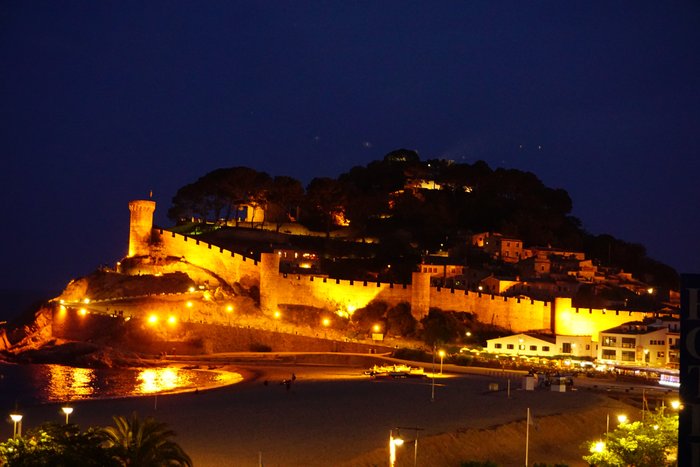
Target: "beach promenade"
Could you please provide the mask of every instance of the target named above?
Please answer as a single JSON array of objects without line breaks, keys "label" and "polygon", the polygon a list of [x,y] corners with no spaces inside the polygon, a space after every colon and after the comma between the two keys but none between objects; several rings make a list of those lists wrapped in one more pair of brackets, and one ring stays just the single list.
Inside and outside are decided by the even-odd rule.
[{"label": "beach promenade", "polygon": [[[169,424],[177,433],[177,440],[190,455],[196,466],[258,466],[261,457],[265,466],[312,466],[388,465],[388,459],[385,455],[390,430],[397,427],[421,427],[417,465],[428,466],[457,465],[447,456],[442,459],[430,453],[430,439],[470,429],[483,430],[514,422],[523,424],[528,407],[537,419],[545,421],[549,415],[579,412],[599,408],[602,414],[597,427],[580,420],[581,441],[591,432],[602,434],[605,428],[605,410],[614,410],[615,402],[593,391],[557,393],[546,390],[520,391],[520,379],[512,379],[510,397],[505,390],[508,382],[497,375],[447,375],[436,379],[434,389],[431,379],[369,379],[359,368],[246,363],[229,368],[245,375],[246,381],[230,386],[181,394],[76,402],[71,420],[82,427],[111,424],[111,415],[127,415],[135,411],[142,416],[152,416]],[[514,449],[512,464],[501,453],[491,460],[501,459],[501,465],[522,465],[521,454],[524,450],[525,436],[524,429],[516,429],[502,438],[503,452]],[[60,405],[48,405],[29,409],[25,412],[24,429],[48,420],[60,420]],[[581,459],[577,446],[561,446],[561,460]],[[556,450],[540,457],[536,448],[531,453],[532,462],[541,462],[559,456]],[[397,466],[413,464],[413,454],[401,452]],[[292,378],[293,373],[297,379],[288,387],[281,380]],[[489,452],[475,452],[474,459],[489,456]],[[488,391],[491,383],[498,383],[500,391]],[[403,435],[412,439],[414,432],[404,430]],[[539,433],[544,436],[547,428],[541,425]],[[368,462],[361,457],[371,452]]]}]

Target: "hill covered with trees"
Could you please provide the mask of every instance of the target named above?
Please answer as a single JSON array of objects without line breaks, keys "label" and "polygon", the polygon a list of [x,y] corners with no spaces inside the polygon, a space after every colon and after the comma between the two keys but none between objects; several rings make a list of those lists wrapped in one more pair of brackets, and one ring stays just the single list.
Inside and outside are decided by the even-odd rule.
[{"label": "hill covered with trees", "polygon": [[[451,261],[472,264],[486,260],[468,247],[470,235],[481,232],[496,232],[522,240],[524,245],[551,247],[583,252],[600,266],[621,269],[631,273],[640,280],[663,288],[678,289],[678,275],[674,269],[647,256],[644,245],[630,243],[607,234],[593,234],[586,231],[580,220],[572,215],[573,201],[565,190],[546,186],[535,174],[514,169],[492,168],[485,162],[459,163],[442,159],[422,160],[414,150],[398,149],[364,166],[356,166],[335,178],[314,178],[305,188],[299,180],[286,176],[274,176],[246,167],[221,168],[208,173],[177,191],[167,215],[177,224],[190,224],[191,229],[202,229],[195,224],[249,226],[273,225],[278,232],[285,224],[296,223],[312,231],[323,232],[329,240],[331,232],[342,226],[356,239],[375,238],[382,247],[358,255],[375,260],[376,265],[394,263],[410,270],[425,254],[448,251]],[[314,243],[323,254],[333,249],[332,241]],[[247,224],[246,217],[254,219]]]}]

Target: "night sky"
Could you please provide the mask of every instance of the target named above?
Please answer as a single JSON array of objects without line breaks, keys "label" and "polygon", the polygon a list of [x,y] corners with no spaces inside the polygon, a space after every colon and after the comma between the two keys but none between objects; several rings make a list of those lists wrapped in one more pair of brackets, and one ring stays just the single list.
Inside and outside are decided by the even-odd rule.
[{"label": "night sky", "polygon": [[158,204],[156,223],[169,226],[165,214],[176,189],[219,167],[247,166],[276,175],[290,175],[307,183],[315,176],[336,176],[402,147],[418,150],[422,159],[441,158],[533,171],[550,187],[567,189],[574,202],[574,213],[590,233],[606,233],[647,246],[649,255],[684,272],[700,272],[700,2],[488,1],[266,1],[262,2],[185,1],[3,1],[0,5],[0,134],[2,218],[2,288],[60,290],[68,281],[125,256],[128,242],[128,201],[153,194]]}]

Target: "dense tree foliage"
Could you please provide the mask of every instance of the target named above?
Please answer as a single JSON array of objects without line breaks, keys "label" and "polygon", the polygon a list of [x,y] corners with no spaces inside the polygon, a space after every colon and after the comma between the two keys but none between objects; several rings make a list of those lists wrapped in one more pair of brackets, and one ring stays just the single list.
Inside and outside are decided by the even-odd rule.
[{"label": "dense tree foliage", "polygon": [[449,343],[454,342],[463,335],[464,329],[462,324],[454,313],[445,312],[435,308],[430,308],[428,315],[421,320],[423,328],[423,341],[430,345],[435,345],[443,343]]},{"label": "dense tree foliage", "polygon": [[171,439],[175,434],[166,425],[151,418],[142,420],[133,414],[130,418],[114,417],[115,426],[100,428],[91,427],[81,432],[77,425],[69,424],[46,423],[28,431],[23,436],[10,439],[0,445],[0,465],[11,467],[35,467],[52,466],[57,467],[92,466],[96,467],[125,466],[154,467],[170,466],[175,467],[192,467],[192,461],[179,445]]},{"label": "dense tree foliage", "polygon": [[0,465],[5,465],[9,467],[39,467],[48,466],[63,467],[84,466],[105,467],[122,465],[112,458],[112,452],[102,446],[105,440],[104,433],[99,429],[90,428],[82,433],[75,424],[67,424],[47,423],[29,430],[23,436],[10,439],[0,445]]},{"label": "dense tree foliage", "polygon": [[256,209],[264,207],[269,220],[279,229],[286,221],[295,220],[312,229],[329,233],[346,219],[356,235],[378,238],[382,246],[376,256],[383,262],[414,262],[422,253],[440,250],[462,255],[454,260],[466,259],[470,252],[465,247],[469,233],[496,232],[522,239],[526,246],[549,246],[583,252],[601,265],[621,268],[646,282],[677,289],[678,275],[672,268],[648,258],[643,246],[625,242],[608,235],[590,235],[572,214],[573,203],[566,190],[546,187],[534,173],[511,169],[492,169],[482,160],[471,164],[440,160],[421,161],[415,151],[399,148],[380,160],[352,168],[336,178],[314,178],[304,190],[300,181],[282,175],[271,179],[267,174],[244,167],[214,170],[177,191],[168,215],[174,220],[196,218],[210,221],[239,219],[238,208],[243,205]]},{"label": "dense tree foliage", "polygon": [[666,414],[663,409],[653,413],[647,413],[644,420],[630,423],[622,423],[613,431],[607,434],[603,440],[590,441],[586,445],[591,454],[583,457],[587,463],[600,467],[655,467],[676,465],[678,434],[678,414]]},{"label": "dense tree foliage", "polygon": [[172,430],[168,429],[166,424],[155,420],[151,417],[142,420],[135,414],[129,417],[117,416],[113,418],[115,425],[104,429],[105,440],[104,444],[111,451],[113,458],[117,460],[120,465],[130,466],[151,467],[169,466],[176,467],[192,467],[192,460],[172,438],[176,435]]}]

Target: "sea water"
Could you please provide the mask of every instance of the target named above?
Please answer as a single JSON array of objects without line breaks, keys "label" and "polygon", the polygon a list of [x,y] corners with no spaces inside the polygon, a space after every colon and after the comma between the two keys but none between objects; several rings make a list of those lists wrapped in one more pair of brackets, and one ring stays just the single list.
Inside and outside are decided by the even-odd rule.
[{"label": "sea water", "polygon": [[18,365],[1,363],[0,368],[0,404],[3,408],[24,407],[56,402],[65,403],[78,400],[115,398],[182,391],[217,385],[232,384],[240,380],[240,376],[234,373],[172,367],[102,369],[82,368],[53,364],[24,364]]}]

